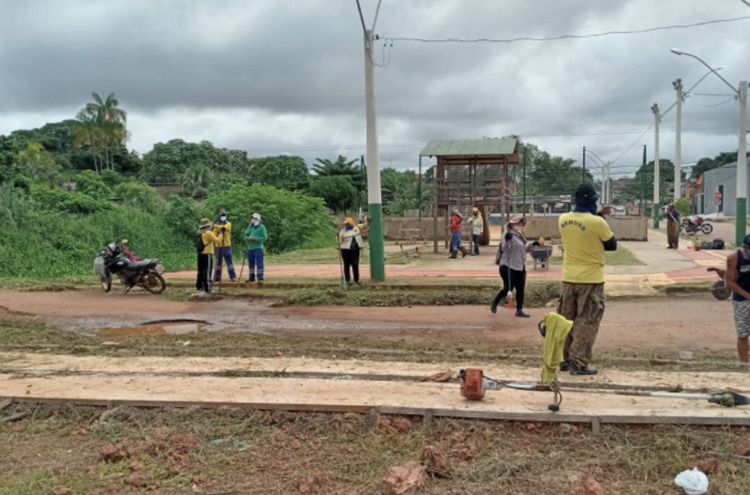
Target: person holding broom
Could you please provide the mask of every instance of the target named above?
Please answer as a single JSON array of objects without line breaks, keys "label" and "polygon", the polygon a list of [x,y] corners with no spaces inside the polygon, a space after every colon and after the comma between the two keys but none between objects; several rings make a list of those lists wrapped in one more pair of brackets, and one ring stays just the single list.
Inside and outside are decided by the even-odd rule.
[{"label": "person holding broom", "polygon": [[344,221],[344,225],[337,235],[337,239],[339,246],[340,255],[343,261],[344,271],[344,278],[347,285],[351,285],[352,274],[353,275],[354,283],[360,286],[359,261],[361,248],[363,247],[362,229],[366,229],[369,222],[369,215],[362,224],[356,224],[352,217],[347,217]]}]

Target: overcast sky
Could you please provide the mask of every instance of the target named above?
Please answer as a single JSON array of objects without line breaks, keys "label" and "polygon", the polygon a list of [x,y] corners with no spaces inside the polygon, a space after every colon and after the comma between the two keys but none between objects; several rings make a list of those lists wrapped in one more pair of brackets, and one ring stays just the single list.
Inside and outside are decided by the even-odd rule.
[{"label": "overcast sky", "polygon": [[[361,155],[365,145],[363,34],[354,0],[0,0],[0,134],[74,117],[95,90],[102,96],[114,91],[128,114],[129,146],[144,154],[156,143],[178,138],[190,141],[208,140],[221,147],[246,149],[251,156],[290,153],[307,158]],[[670,54],[672,46],[694,53],[714,66],[725,65],[721,73],[733,84],[750,77],[749,19],[735,22],[651,33],[544,42],[494,43],[424,43],[409,41],[377,42],[376,86],[382,166],[416,167],[418,152],[428,140],[472,138],[518,134],[552,153],[579,159],[583,145],[607,161],[620,157],[612,167],[616,176],[633,172],[640,162],[643,144],[649,144],[649,160],[653,155],[653,131],[627,150],[653,121],[649,108],[656,101],[664,110],[676,100],[671,81],[681,76],[687,89],[707,72],[696,60]],[[750,15],[750,7],[737,0],[384,0],[375,32],[384,38],[485,38],[544,37],[685,24]],[[710,75],[695,91],[706,94],[687,98],[683,111],[683,165],[736,147],[738,106],[720,79]],[[674,111],[662,119],[661,157],[674,157]],[[372,20],[377,0],[361,0],[368,23]]]}]

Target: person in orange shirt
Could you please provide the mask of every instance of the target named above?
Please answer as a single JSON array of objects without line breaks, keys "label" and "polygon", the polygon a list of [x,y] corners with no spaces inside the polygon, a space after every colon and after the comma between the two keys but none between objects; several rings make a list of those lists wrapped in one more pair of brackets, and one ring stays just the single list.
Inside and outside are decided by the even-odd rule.
[{"label": "person in orange shirt", "polygon": [[451,222],[446,228],[451,232],[450,251],[450,258],[453,259],[457,258],[457,252],[461,251],[463,257],[468,256],[468,251],[461,245],[462,217],[457,208],[453,208],[451,212]]}]

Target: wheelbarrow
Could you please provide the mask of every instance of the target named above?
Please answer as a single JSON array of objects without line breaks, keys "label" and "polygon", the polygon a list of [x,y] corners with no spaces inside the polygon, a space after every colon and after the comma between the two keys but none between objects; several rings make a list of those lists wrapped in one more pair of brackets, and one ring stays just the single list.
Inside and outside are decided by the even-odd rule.
[{"label": "wheelbarrow", "polygon": [[545,246],[543,247],[536,247],[532,249],[531,254],[534,264],[533,269],[537,270],[538,265],[542,270],[548,270],[549,266],[549,259],[552,253],[553,247],[551,246]]}]

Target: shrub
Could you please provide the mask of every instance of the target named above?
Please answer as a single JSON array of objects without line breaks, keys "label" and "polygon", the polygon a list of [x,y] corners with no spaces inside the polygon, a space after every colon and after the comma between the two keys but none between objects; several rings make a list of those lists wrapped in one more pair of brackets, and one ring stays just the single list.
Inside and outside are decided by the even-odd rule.
[{"label": "shrub", "polygon": [[144,183],[134,182],[124,182],[115,187],[113,193],[117,198],[122,200],[123,205],[138,208],[145,211],[156,212],[161,210],[163,205],[163,201],[158,195],[155,189]]},{"label": "shrub", "polygon": [[168,204],[166,217],[171,225],[173,230],[187,239],[191,238],[195,235],[200,218],[200,213],[197,208],[194,200],[177,195],[171,195],[167,201]]},{"label": "shrub", "polygon": [[32,186],[31,191],[31,196],[35,204],[44,210],[50,211],[83,214],[89,214],[101,211],[112,209],[112,206],[107,200],[95,199],[85,194],[78,192],[67,192],[55,187],[49,187]]},{"label": "shrub", "polygon": [[111,189],[122,183],[127,181],[127,179],[118,173],[108,169],[106,169],[100,172],[99,177],[103,183]]},{"label": "shrub", "polygon": [[229,190],[209,196],[205,204],[203,217],[214,218],[221,208],[227,211],[233,224],[233,243],[242,244],[242,235],[253,212],[257,212],[261,214],[269,236],[266,247],[270,252],[278,253],[306,247],[318,247],[322,245],[331,245],[335,235],[335,229],[321,200],[301,193],[282,190],[269,185],[257,184],[250,186],[243,184],[235,184]]},{"label": "shrub", "polygon": [[76,187],[76,191],[87,195],[95,199],[110,199],[112,194],[110,187],[106,185],[96,173],[92,171],[85,171],[80,173],[75,177]]}]

